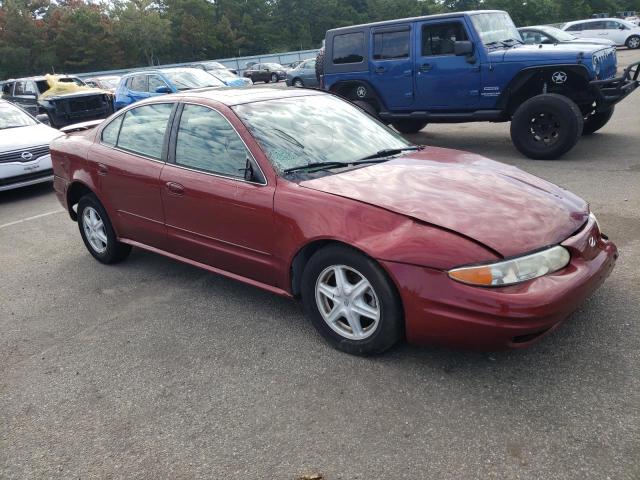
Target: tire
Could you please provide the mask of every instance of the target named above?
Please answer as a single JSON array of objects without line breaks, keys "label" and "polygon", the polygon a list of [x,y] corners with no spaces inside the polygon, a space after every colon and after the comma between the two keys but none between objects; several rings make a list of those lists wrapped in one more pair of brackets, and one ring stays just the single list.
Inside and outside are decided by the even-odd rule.
[{"label": "tire", "polygon": [[512,140],[517,149],[526,156],[533,159],[557,159],[574,147],[582,133],[584,120],[582,113],[579,108],[571,99],[559,94],[541,94],[527,100],[518,108],[512,118],[510,130]]},{"label": "tire", "polygon": [[320,84],[321,77],[324,73],[324,63],[325,51],[323,47],[318,53],[316,57],[315,72],[317,81]]},{"label": "tire", "polygon": [[[124,260],[129,254],[131,250],[131,246],[122,243],[118,241],[116,235],[106,211],[95,195],[91,194],[82,197],[79,202],[77,212],[78,224],[81,236],[87,249],[91,254],[95,258],[100,262],[106,264],[111,264]],[[90,218],[96,219],[96,216],[98,221],[94,223],[93,227],[88,223]],[[102,228],[94,226],[102,221]],[[96,234],[91,237],[89,232]],[[98,247],[103,245],[103,249]]]},{"label": "tire", "polygon": [[378,112],[376,108],[369,102],[361,100],[351,100],[352,103],[360,108],[373,117],[377,119],[379,119]]},{"label": "tire", "polygon": [[625,45],[630,49],[636,49],[640,48],[640,36],[636,35],[632,35],[626,40]]},{"label": "tire", "polygon": [[590,135],[594,133],[606,125],[613,115],[615,109],[614,105],[607,110],[591,114],[584,120],[584,124],[583,128],[582,135]]},{"label": "tire", "polygon": [[[303,305],[306,315],[318,331],[334,348],[351,354],[362,355],[381,353],[395,345],[404,335],[404,323],[401,302],[394,285],[379,265],[373,260],[354,249],[339,245],[332,245],[324,248],[315,253],[308,262],[303,273],[301,289]],[[362,279],[366,282],[360,290],[354,288]],[[332,289],[338,295],[339,301],[328,294]],[[324,320],[335,312],[335,320]],[[368,313],[365,315],[355,313],[356,310]],[[337,271],[341,272],[345,275],[336,276]],[[344,282],[338,282],[338,278],[345,278]],[[345,288],[339,289],[339,283]]]},{"label": "tire", "polygon": [[292,82],[292,86],[297,87],[304,87],[304,82],[299,78],[294,78]]},{"label": "tire", "polygon": [[405,120],[400,120],[396,121],[391,124],[398,132],[405,134],[413,134],[418,132],[425,128],[428,122],[422,120],[412,119]]},{"label": "tire", "polygon": [[276,83],[278,82],[278,78],[277,74],[273,73],[270,78],[271,82]]}]

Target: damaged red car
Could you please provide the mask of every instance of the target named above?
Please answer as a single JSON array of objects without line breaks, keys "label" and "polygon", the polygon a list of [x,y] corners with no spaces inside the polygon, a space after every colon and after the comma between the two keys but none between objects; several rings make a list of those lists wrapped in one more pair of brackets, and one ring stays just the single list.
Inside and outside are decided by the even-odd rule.
[{"label": "damaged red car", "polygon": [[254,89],[200,91],[159,97],[127,107],[94,128],[71,132],[51,144],[57,196],[77,225],[89,253],[103,264],[124,260],[132,247],[139,247],[289,297],[300,297],[313,326],[336,348],[355,354],[381,353],[404,338],[413,343],[433,343],[487,349],[522,348],[552,331],[609,276],[617,257],[617,248],[601,231],[586,201],[566,190],[520,170],[470,153],[414,145],[352,104],[332,95],[316,91]]}]

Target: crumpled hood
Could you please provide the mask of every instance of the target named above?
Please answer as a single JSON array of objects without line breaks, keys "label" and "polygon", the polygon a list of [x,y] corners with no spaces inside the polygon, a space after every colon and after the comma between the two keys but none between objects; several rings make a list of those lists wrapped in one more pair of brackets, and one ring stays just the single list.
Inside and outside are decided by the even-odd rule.
[{"label": "crumpled hood", "polygon": [[30,148],[39,146],[48,145],[54,139],[62,135],[60,131],[54,129],[43,124],[37,124],[37,125],[6,129],[0,130],[0,153]]},{"label": "crumpled hood", "polygon": [[412,218],[450,230],[474,239],[504,256],[518,255],[561,242],[578,230],[588,217],[588,206],[585,201],[568,191],[513,167],[495,162],[475,154],[440,148],[428,148],[386,162],[301,182],[302,187],[337,195],[380,207]]},{"label": "crumpled hood", "polygon": [[40,96],[39,100],[45,101],[54,100],[75,98],[79,98],[83,97],[101,95],[111,95],[111,93],[105,90],[92,88],[87,90],[79,91],[64,93],[59,93],[46,95],[44,94]]},{"label": "crumpled hood", "polygon": [[608,46],[582,43],[558,43],[560,44],[538,45],[518,45],[512,48],[500,49],[496,49],[489,52],[489,57],[492,62],[556,62],[565,61],[572,64],[576,63],[579,55],[582,53],[585,59],[590,59],[592,54]]}]

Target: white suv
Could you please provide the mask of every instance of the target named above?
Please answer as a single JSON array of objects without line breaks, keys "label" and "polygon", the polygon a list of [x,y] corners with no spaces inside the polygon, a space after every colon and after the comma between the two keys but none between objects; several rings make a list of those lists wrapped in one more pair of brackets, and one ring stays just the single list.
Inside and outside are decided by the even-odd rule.
[{"label": "white suv", "polygon": [[569,22],[563,25],[562,29],[578,37],[604,38],[614,41],[617,46],[626,46],[631,49],[635,49],[640,48],[640,27],[632,23],[625,20],[614,18],[598,18],[593,19]]},{"label": "white suv", "polygon": [[17,106],[6,101],[0,99],[0,191],[7,190],[43,182],[49,182],[53,180],[53,175],[51,159],[49,152],[49,145],[51,141],[63,133],[41,123],[33,117]]}]

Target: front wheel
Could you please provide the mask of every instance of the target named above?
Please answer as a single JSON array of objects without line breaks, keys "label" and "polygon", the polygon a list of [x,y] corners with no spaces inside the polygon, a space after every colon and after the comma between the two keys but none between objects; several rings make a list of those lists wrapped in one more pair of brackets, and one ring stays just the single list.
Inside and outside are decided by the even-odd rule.
[{"label": "front wheel", "polygon": [[271,82],[276,83],[278,82],[278,78],[277,74],[273,73],[270,78],[271,80]]},{"label": "front wheel", "polygon": [[376,262],[355,250],[344,246],[330,246],[317,251],[309,261],[305,268],[302,279],[302,297],[305,313],[322,336],[334,347],[348,353],[362,355],[380,353],[390,348],[402,338],[404,324],[400,299],[389,278]]},{"label": "front wheel", "polygon": [[293,86],[296,87],[304,87],[304,85],[303,81],[299,78],[295,78],[292,83]]},{"label": "front wheel", "polygon": [[102,263],[108,264],[115,263],[122,260],[128,256],[131,250],[131,246],[122,243],[118,241],[116,235],[106,211],[95,195],[91,194],[82,197],[79,202],[77,212],[78,224],[81,236],[86,247],[93,257]]},{"label": "front wheel", "polygon": [[510,131],[512,140],[517,149],[526,156],[533,159],[557,159],[575,146],[583,130],[583,116],[578,106],[570,99],[562,95],[554,94],[541,94],[527,100],[518,108],[512,118]]},{"label": "front wheel", "polygon": [[392,126],[399,132],[405,134],[411,134],[416,133],[420,131],[425,128],[428,122],[422,120],[409,119],[405,120],[400,120],[392,122]]},{"label": "front wheel", "polygon": [[614,112],[614,105],[607,110],[591,114],[585,118],[583,130],[582,135],[589,135],[594,133],[606,125],[611,118]]},{"label": "front wheel", "polygon": [[636,35],[632,35],[634,36],[629,37],[625,43],[628,48],[631,49],[636,49],[640,48],[640,36]]}]

